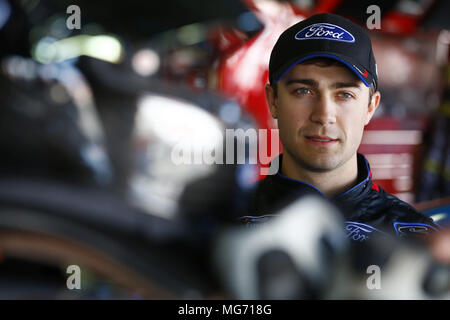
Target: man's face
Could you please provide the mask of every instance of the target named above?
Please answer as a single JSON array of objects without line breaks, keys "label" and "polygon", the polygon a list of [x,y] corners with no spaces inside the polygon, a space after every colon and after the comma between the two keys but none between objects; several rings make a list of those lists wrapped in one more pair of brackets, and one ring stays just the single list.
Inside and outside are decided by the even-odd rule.
[{"label": "man's face", "polygon": [[369,90],[346,66],[334,65],[325,67],[312,64],[299,64],[292,68],[277,84],[277,96],[270,86],[266,85],[266,93],[272,116],[277,119],[282,144],[285,152],[305,169],[315,171],[330,171],[342,166],[355,156],[361,141],[364,127],[370,120],[379,102],[380,96],[379,92],[375,92],[369,105]]}]

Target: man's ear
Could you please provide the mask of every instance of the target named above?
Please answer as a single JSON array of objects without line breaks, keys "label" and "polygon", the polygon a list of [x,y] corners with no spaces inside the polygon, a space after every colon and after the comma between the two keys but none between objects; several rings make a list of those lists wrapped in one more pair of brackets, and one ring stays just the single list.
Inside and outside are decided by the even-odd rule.
[{"label": "man's ear", "polygon": [[277,119],[277,106],[276,102],[277,98],[274,90],[270,84],[266,84],[265,87],[265,92],[266,98],[270,112],[273,118],[276,119]]},{"label": "man's ear", "polygon": [[378,91],[376,91],[372,96],[371,100],[368,106],[368,110],[366,119],[365,124],[366,125],[369,123],[379,105],[381,97],[381,93]]}]

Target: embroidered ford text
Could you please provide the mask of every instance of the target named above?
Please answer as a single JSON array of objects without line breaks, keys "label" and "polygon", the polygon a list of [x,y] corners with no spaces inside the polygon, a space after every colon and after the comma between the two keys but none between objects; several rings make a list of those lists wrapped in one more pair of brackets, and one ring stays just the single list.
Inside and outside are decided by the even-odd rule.
[{"label": "embroidered ford text", "polygon": [[338,26],[332,24],[324,23],[318,23],[309,26],[301,30],[295,35],[295,39],[299,40],[322,39],[338,41],[354,43],[355,39],[353,35],[344,29]]},{"label": "embroidered ford text", "polygon": [[346,230],[347,236],[350,240],[361,242],[368,240],[370,238],[370,234],[374,232],[377,232],[384,233],[379,230],[369,225],[352,221],[347,221],[345,222],[346,226]]}]

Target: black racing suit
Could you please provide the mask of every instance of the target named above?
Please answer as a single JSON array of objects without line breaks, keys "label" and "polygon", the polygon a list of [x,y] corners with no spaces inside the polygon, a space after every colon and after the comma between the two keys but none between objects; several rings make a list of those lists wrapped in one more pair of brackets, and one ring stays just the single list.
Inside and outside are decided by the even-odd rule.
[{"label": "black racing suit", "polygon": [[[414,209],[412,206],[389,194],[372,181],[370,168],[368,162],[363,155],[358,153],[357,157],[358,165],[358,183],[348,190],[330,199],[332,203],[338,207],[344,216],[347,235],[353,241],[362,242],[367,240],[376,233],[390,234],[403,238],[413,238],[425,236],[438,230],[439,228],[432,219]],[[261,222],[268,219],[286,204],[302,196],[309,195],[317,195],[325,198],[322,192],[310,184],[283,176],[279,171],[277,174],[268,176],[258,184],[250,201],[249,215],[240,218],[244,223],[249,224]],[[282,155],[280,155],[279,167],[281,169]]]}]

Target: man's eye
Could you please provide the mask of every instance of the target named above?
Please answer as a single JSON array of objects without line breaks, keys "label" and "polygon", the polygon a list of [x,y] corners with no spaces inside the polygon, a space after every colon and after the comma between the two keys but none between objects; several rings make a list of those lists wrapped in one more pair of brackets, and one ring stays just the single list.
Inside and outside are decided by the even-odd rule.
[{"label": "man's eye", "polygon": [[307,88],[299,88],[295,89],[295,94],[302,95],[304,95],[311,94],[311,90]]},{"label": "man's eye", "polygon": [[345,99],[349,99],[353,98],[353,95],[347,92],[341,92],[337,95],[341,98]]}]

